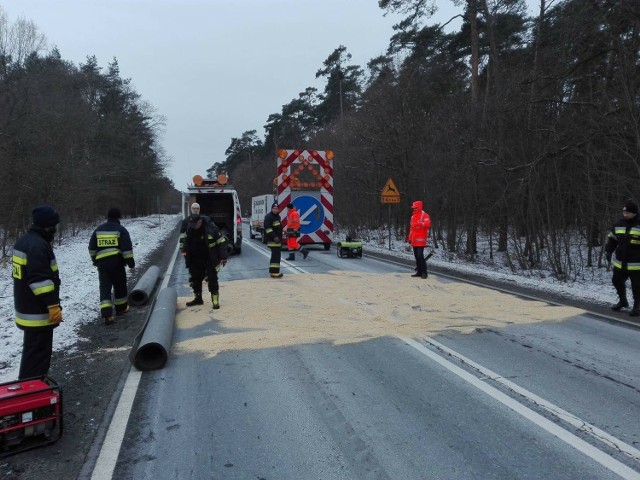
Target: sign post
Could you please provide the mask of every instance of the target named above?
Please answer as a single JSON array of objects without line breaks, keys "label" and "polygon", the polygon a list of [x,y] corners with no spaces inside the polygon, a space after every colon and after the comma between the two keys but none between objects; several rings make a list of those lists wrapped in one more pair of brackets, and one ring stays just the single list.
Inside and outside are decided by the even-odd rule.
[{"label": "sign post", "polygon": [[389,204],[388,215],[388,230],[389,246],[389,250],[391,250],[391,204],[396,204],[400,203],[400,194],[395,184],[391,178],[389,178],[382,190],[381,195],[381,204]]}]

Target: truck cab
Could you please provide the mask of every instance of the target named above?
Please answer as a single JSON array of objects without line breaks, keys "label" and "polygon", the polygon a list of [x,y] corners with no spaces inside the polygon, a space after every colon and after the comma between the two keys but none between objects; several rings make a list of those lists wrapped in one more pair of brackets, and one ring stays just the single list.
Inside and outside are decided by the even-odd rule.
[{"label": "truck cab", "polygon": [[[197,203],[201,206],[200,214],[206,216],[220,228],[221,233],[227,237],[229,244],[229,253],[241,254],[242,244],[242,221],[240,204],[237,192],[233,186],[228,183],[228,176],[221,174],[215,179],[206,179],[197,174],[193,178],[193,184],[187,187],[188,200],[185,204],[186,212],[190,212],[190,204]],[[184,213],[185,218],[189,213]]]}]

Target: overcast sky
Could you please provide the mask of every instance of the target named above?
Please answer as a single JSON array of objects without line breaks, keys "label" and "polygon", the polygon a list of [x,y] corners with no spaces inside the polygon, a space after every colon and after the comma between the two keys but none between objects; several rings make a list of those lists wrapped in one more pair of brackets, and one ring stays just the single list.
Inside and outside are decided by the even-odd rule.
[{"label": "overcast sky", "polygon": [[[184,190],[194,174],[203,174],[214,163],[225,159],[224,153],[233,137],[240,137],[245,130],[256,130],[259,138],[264,139],[264,126],[270,114],[278,112],[308,86],[324,89],[323,79],[316,80],[315,74],[327,57],[340,45],[344,45],[352,56],[351,63],[365,68],[368,61],[384,53],[398,16],[384,17],[377,0],[0,0],[0,4],[12,24],[19,16],[33,21],[47,37],[49,47],[57,46],[63,59],[78,65],[91,55],[96,55],[100,67],[105,69],[115,56],[118,61],[121,77],[130,79],[136,91],[166,119],[166,127],[161,142],[172,162],[167,173],[179,190]],[[433,21],[444,23],[458,12],[451,0],[437,0],[440,10]]]}]

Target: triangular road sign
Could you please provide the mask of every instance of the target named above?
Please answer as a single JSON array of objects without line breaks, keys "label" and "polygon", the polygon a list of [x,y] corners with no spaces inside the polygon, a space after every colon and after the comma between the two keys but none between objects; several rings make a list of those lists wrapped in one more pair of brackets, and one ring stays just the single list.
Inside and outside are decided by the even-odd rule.
[{"label": "triangular road sign", "polygon": [[400,193],[395,184],[391,178],[389,178],[387,182],[383,188],[381,195],[383,197],[400,197]]}]

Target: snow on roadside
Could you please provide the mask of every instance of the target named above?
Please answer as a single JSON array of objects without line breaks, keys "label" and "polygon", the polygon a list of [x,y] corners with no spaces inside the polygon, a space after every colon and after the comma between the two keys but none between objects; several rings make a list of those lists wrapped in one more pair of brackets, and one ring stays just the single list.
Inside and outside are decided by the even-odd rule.
[{"label": "snow on roadside", "polygon": [[[79,327],[93,322],[97,328],[104,328],[99,318],[99,291],[97,270],[92,266],[88,252],[88,245],[91,234],[100,221],[92,227],[82,231],[75,237],[64,236],[62,244],[58,244],[58,239],[54,239],[54,251],[59,267],[61,282],[61,302],[63,309],[63,323],[54,331],[54,351],[74,352],[77,343],[86,340],[78,336]],[[17,328],[14,321],[13,282],[11,275],[11,266],[10,261],[5,268],[0,268],[0,383],[17,379],[22,347],[22,331]],[[121,220],[122,225],[130,232],[137,269],[149,262],[151,253],[164,242],[176,228],[181,217],[177,215],[153,215],[153,216]],[[128,268],[129,288],[134,287]]]}]

